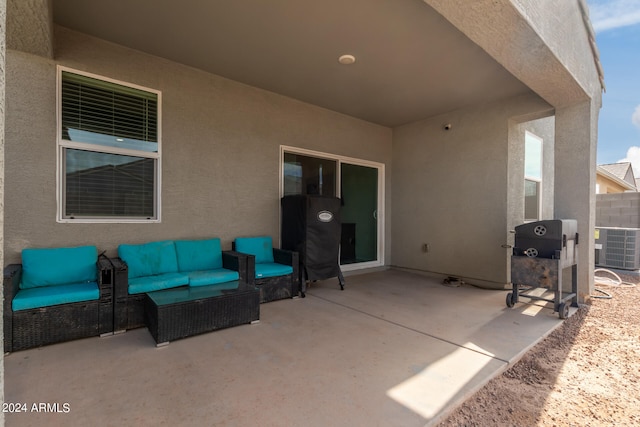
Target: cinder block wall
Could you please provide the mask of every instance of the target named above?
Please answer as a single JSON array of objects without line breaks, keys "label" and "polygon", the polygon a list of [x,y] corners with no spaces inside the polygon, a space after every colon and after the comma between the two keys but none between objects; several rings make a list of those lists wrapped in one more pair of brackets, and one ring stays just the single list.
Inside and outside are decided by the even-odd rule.
[{"label": "cinder block wall", "polygon": [[596,226],[605,227],[636,228],[640,228],[640,192],[630,192],[626,193],[602,194],[596,195]]}]

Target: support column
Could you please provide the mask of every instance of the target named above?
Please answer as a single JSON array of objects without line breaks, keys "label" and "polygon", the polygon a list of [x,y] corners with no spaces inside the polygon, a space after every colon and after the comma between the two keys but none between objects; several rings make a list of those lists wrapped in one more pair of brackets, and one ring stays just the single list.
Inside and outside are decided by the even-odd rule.
[{"label": "support column", "polygon": [[[4,268],[4,146],[5,124],[5,90],[6,26],[6,0],[0,0],[0,267]],[[0,403],[4,403],[4,350],[0,352]],[[4,348],[3,304],[0,303],[0,349]],[[0,412],[0,425],[4,425],[4,414]]]},{"label": "support column", "polygon": [[594,293],[594,271],[595,243],[594,239],[595,215],[596,148],[597,144],[597,124],[599,109],[599,101],[592,99],[569,106],[556,109],[554,212],[554,217],[558,219],[576,219],[578,223],[579,242],[578,249],[578,302],[585,302]]}]

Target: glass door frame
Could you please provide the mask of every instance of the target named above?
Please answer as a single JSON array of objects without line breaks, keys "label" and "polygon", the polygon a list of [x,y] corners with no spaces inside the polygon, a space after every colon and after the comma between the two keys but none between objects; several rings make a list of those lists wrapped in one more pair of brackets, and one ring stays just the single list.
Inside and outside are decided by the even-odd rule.
[{"label": "glass door frame", "polygon": [[[284,152],[332,160],[336,161],[336,196],[341,198],[341,165],[343,163],[374,168],[378,170],[377,195],[377,259],[373,261],[347,264],[341,265],[342,271],[351,271],[384,266],[385,230],[385,165],[381,163],[339,155],[311,150],[290,146],[280,145],[279,173],[279,198],[282,198],[284,193]],[[279,212],[279,221],[278,226],[280,235],[281,221],[281,212]]]}]

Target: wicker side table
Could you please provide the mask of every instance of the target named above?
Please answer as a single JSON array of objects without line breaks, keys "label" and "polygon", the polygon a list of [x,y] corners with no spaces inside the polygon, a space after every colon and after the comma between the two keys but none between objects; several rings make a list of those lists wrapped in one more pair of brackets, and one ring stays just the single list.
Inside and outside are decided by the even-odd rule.
[{"label": "wicker side table", "polygon": [[219,285],[177,288],[147,293],[145,300],[145,322],[158,347],[165,345],[174,340],[243,324],[253,323],[259,321],[260,292],[256,287],[248,290],[228,289],[221,289]]}]

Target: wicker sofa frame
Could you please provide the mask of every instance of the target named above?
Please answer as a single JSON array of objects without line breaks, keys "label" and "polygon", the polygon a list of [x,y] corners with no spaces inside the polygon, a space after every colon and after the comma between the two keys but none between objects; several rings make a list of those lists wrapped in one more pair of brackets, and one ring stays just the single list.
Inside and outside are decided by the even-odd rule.
[{"label": "wicker sofa frame", "polygon": [[[113,306],[114,328],[113,330],[117,333],[146,326],[145,321],[145,309],[146,293],[132,294],[128,294],[128,268],[126,262],[119,257],[111,258],[115,277]],[[238,271],[240,288],[248,283],[247,270],[247,256],[233,251],[222,251],[223,268]]]},{"label": "wicker sofa frame", "polygon": [[298,297],[300,292],[299,263],[299,255],[297,252],[273,248],[274,263],[288,265],[293,268],[293,272],[287,275],[261,278],[255,278],[255,256],[251,255],[247,255],[248,259],[247,266],[247,274],[250,283],[256,286],[260,291],[260,302],[265,303],[277,300]]},{"label": "wicker sofa frame", "polygon": [[113,333],[113,297],[114,275],[112,264],[105,256],[99,256],[97,262],[99,295],[99,299],[95,300],[56,305],[17,311],[12,311],[12,302],[19,289],[22,271],[22,264],[11,264],[4,269],[4,352],[18,351],[50,344]]}]

